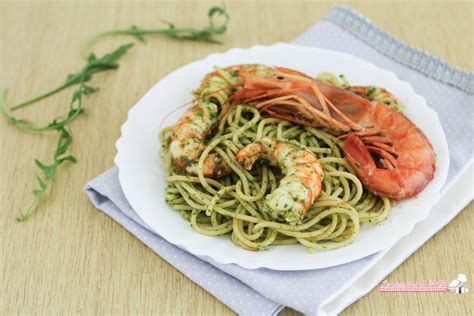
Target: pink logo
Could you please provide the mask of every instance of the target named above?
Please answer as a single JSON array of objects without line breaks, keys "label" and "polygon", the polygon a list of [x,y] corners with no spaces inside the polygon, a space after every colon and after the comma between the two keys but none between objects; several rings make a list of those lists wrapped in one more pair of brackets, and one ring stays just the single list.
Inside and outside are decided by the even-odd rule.
[{"label": "pink logo", "polygon": [[433,281],[426,283],[427,282],[409,283],[389,283],[388,281],[384,280],[379,287],[379,292],[449,292],[457,294],[464,294],[470,291],[465,285],[467,281],[467,277],[463,274],[458,274],[457,278],[450,282],[444,281]]}]

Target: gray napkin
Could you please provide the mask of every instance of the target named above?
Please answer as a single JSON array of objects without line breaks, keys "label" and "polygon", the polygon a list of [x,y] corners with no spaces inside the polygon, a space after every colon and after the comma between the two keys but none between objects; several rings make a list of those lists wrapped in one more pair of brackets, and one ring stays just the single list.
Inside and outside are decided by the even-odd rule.
[{"label": "gray napkin", "polygon": [[[248,270],[232,264],[225,265],[217,263],[206,257],[197,257],[171,244],[152,232],[133,210],[123,195],[118,178],[118,169],[114,167],[88,183],[85,189],[93,204],[100,210],[110,216],[147,245],[160,256],[232,309],[240,314],[250,314],[267,315],[279,313],[286,305],[307,314],[315,314],[321,305],[346,285],[353,281],[375,264],[382,254],[375,254],[350,263],[330,268],[306,271],[276,271],[265,269]],[[473,129],[474,74],[454,69],[444,62],[426,53],[409,47],[380,30],[363,17],[347,8],[337,6],[332,9],[325,18],[295,40],[296,44],[327,48],[353,54],[394,72],[403,80],[410,82],[416,91],[427,99],[429,106],[436,110],[439,115],[447,137],[450,153],[450,168],[447,183],[444,190],[452,184],[473,159],[473,147],[472,143]]]}]

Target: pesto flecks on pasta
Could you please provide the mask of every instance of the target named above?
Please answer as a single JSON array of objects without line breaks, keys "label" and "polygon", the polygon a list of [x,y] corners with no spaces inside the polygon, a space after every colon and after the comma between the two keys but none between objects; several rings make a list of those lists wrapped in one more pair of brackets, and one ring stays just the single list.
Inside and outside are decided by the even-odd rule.
[{"label": "pesto flecks on pasta", "polygon": [[[243,104],[229,106],[228,98],[238,89],[227,88],[239,82],[232,69],[219,69],[219,76],[207,76],[200,89],[196,91],[197,100],[181,121],[194,120],[192,132],[182,127],[179,134],[181,144],[171,138],[173,127],[166,128],[161,131],[160,136],[163,147],[162,155],[166,161],[168,187],[166,191],[166,202],[190,223],[195,232],[210,236],[228,235],[235,244],[247,250],[262,250],[275,245],[300,244],[312,251],[339,248],[352,242],[359,232],[360,224],[368,222],[377,223],[386,218],[391,207],[391,199],[378,196],[364,189],[361,183],[344,157],[342,141],[327,132],[313,127],[303,126],[280,119],[266,116],[254,107]],[[293,151],[288,151],[287,166],[291,157],[298,158],[302,152],[309,152],[321,166],[321,182],[317,198],[301,213],[293,212],[295,208],[276,213],[267,198],[274,196],[288,170],[262,156],[247,170],[239,162],[236,156],[244,147],[270,139],[272,144],[291,144]],[[177,161],[172,154],[173,146],[185,153]],[[317,177],[316,169],[309,169],[310,176]]]},{"label": "pesto flecks on pasta", "polygon": [[286,68],[260,65],[235,65],[225,68],[217,68],[204,77],[199,88],[193,92],[194,100],[191,106],[174,126],[161,130],[162,155],[166,161],[168,187],[166,191],[166,201],[187,220],[197,232],[211,236],[229,235],[234,244],[249,250],[261,250],[271,246],[298,243],[312,250],[334,249],[350,244],[359,233],[360,225],[367,222],[379,223],[388,216],[393,201],[412,197],[422,191],[433,177],[435,167],[435,154],[429,141],[422,131],[402,113],[404,108],[397,98],[384,88],[372,86],[351,86],[345,76],[323,73],[314,79],[298,71]]}]

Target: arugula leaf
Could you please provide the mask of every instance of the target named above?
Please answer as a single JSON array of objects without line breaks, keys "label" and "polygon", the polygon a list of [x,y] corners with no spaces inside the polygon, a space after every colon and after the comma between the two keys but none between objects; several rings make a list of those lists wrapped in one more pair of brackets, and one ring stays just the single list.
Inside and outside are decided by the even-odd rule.
[{"label": "arugula leaf", "polygon": [[[83,49],[83,56],[88,59],[91,54],[89,49],[100,39],[105,37],[121,35],[130,36],[135,38],[142,42],[145,42],[145,35],[162,35],[179,40],[201,41],[211,43],[221,43],[213,38],[213,35],[217,35],[225,33],[229,19],[229,17],[224,6],[214,6],[209,9],[208,14],[208,26],[201,29],[183,28],[176,28],[172,22],[162,21],[169,27],[158,29],[143,29],[136,26],[133,26],[127,29],[122,29],[103,32],[95,35],[88,39]],[[218,23],[217,18],[221,17],[224,18],[222,22]]]},{"label": "arugula leaf", "polygon": [[115,69],[118,67],[117,61],[134,45],[128,44],[120,47],[111,53],[104,56],[98,59],[95,55],[91,55],[86,66],[78,74],[70,75],[66,81],[68,85],[79,84],[79,88],[72,95],[69,112],[67,117],[58,117],[54,119],[46,126],[36,126],[23,119],[18,119],[11,114],[6,105],[6,97],[7,91],[4,89],[0,89],[0,111],[9,122],[23,129],[34,132],[49,131],[55,130],[59,132],[59,137],[56,149],[53,158],[53,163],[46,165],[37,159],[34,160],[35,164],[43,173],[43,177],[36,176],[38,187],[33,190],[34,198],[26,210],[17,217],[17,221],[25,221],[34,210],[57,174],[60,165],[67,161],[75,163],[77,161],[75,157],[66,153],[72,142],[72,137],[65,127],[76,119],[79,115],[85,111],[83,103],[83,96],[96,92],[99,89],[87,85],[83,82],[90,80],[95,73]]},{"label": "arugula leaf", "polygon": [[[119,66],[117,62],[128,50],[134,46],[133,44],[126,44],[121,46],[111,53],[105,55],[98,59],[93,53],[88,57],[86,66],[80,71],[76,73],[68,75],[64,83],[58,87],[51,90],[39,96],[23,102],[16,105],[11,108],[12,111],[22,108],[61,91],[71,86],[83,83],[91,80],[94,74],[110,70],[117,69]],[[90,94],[97,89],[86,86],[85,91],[80,93]]]},{"label": "arugula leaf", "polygon": [[17,118],[6,108],[5,104],[6,90],[3,89],[4,93],[0,98],[0,111],[9,122],[22,129],[32,132],[39,132],[57,130],[58,128],[66,126],[77,118],[85,110],[82,104],[82,94],[85,93],[80,94],[81,87],[75,91],[73,96],[73,100],[70,106],[70,109],[66,117],[57,117],[45,126],[36,126],[31,123],[27,120]]},{"label": "arugula leaf", "polygon": [[58,128],[59,138],[55,152],[53,157],[53,161],[50,165],[46,165],[37,159],[34,160],[36,165],[42,172],[44,176],[36,175],[37,183],[37,188],[33,189],[34,198],[26,210],[20,214],[17,218],[18,221],[25,221],[32,213],[58,173],[59,168],[64,162],[69,161],[75,163],[77,160],[72,155],[64,156],[72,142],[72,138],[69,132],[64,127]]}]

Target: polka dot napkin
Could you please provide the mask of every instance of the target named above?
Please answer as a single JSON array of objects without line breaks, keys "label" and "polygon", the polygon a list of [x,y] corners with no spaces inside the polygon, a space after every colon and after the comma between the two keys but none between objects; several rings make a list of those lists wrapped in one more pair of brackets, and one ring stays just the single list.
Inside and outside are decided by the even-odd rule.
[{"label": "polka dot napkin", "polygon": [[[306,271],[275,271],[267,269],[248,270],[232,264],[223,265],[205,257],[197,257],[169,243],[159,236],[151,232],[130,206],[122,192],[118,178],[118,169],[114,167],[86,184],[85,190],[94,205],[100,210],[114,219],[158,254],[192,280],[239,314],[256,315],[267,315],[276,314],[287,305],[306,314],[317,314],[321,309],[321,305],[340,293],[364,274],[374,268],[383,254],[375,254],[350,263],[330,268]],[[474,74],[454,69],[444,62],[422,51],[411,48],[382,31],[365,18],[348,8],[337,6],[332,9],[325,18],[295,40],[296,44],[326,48],[346,52],[367,60],[383,68],[393,71],[403,80],[410,82],[416,92],[424,96],[430,106],[437,111],[447,137],[450,153],[450,168],[446,188],[450,187],[466,167],[473,161],[474,99]],[[348,299],[342,309],[361,295]]]}]

